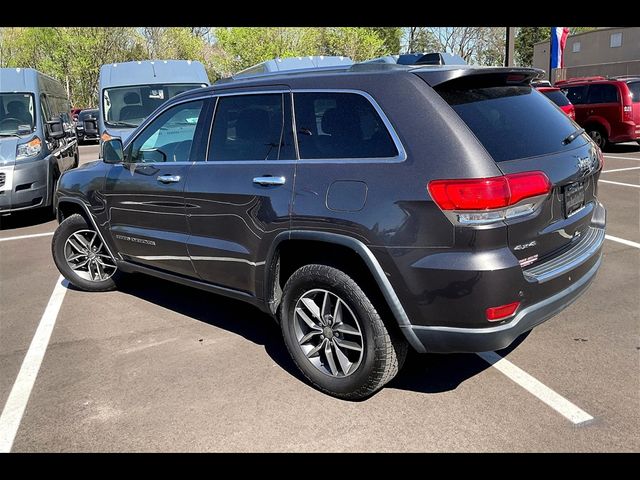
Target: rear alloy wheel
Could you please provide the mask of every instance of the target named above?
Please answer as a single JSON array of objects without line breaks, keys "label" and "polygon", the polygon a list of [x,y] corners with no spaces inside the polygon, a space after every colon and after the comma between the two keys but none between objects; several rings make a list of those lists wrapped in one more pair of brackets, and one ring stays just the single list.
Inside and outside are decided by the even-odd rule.
[{"label": "rear alloy wheel", "polygon": [[597,127],[592,127],[587,130],[589,135],[596,144],[602,150],[604,150],[608,143],[606,133],[601,129]]},{"label": "rear alloy wheel", "polygon": [[103,291],[112,290],[116,285],[113,278],[117,271],[117,266],[105,246],[98,232],[88,226],[84,218],[77,213],[66,218],[58,227],[54,235],[52,243],[52,251],[55,263],[59,270],[68,281],[77,287],[89,291]]},{"label": "rear alloy wheel", "polygon": [[381,388],[397,374],[407,354],[408,346],[403,337],[392,328],[387,328],[373,304],[357,283],[344,272],[330,266],[313,264],[298,268],[285,284],[280,312],[280,319],[284,340],[289,352],[299,369],[316,388],[336,397],[353,400],[364,398]]}]

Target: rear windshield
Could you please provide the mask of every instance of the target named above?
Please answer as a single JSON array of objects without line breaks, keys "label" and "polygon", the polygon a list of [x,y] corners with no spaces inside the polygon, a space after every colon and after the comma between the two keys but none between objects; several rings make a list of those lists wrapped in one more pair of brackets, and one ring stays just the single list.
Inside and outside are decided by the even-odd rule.
[{"label": "rear windshield", "polygon": [[627,84],[630,91],[632,95],[632,102],[636,103],[640,103],[640,81],[635,81],[637,82],[628,82]]},{"label": "rear windshield", "polygon": [[542,93],[551,100],[558,106],[565,106],[570,105],[570,103],[566,96],[559,90],[552,90],[548,91],[542,91]]},{"label": "rear windshield", "polygon": [[440,86],[436,90],[458,114],[497,162],[543,155],[574,148],[587,140],[578,138],[568,145],[563,145],[563,140],[576,130],[576,126],[565,114],[560,111],[539,92],[530,86],[495,86],[479,88],[458,88],[451,83]]}]

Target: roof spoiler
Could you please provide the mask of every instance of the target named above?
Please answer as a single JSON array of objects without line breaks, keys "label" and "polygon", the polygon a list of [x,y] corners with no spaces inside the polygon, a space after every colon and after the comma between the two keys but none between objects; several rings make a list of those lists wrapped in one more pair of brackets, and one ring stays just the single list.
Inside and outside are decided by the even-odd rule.
[{"label": "roof spoiler", "polygon": [[516,67],[462,67],[446,69],[441,67],[430,71],[429,67],[425,67],[413,70],[413,73],[420,75],[429,85],[433,87],[456,80],[456,83],[467,80],[471,83],[492,84],[524,85],[528,85],[533,81],[545,75],[544,70],[532,68]]}]

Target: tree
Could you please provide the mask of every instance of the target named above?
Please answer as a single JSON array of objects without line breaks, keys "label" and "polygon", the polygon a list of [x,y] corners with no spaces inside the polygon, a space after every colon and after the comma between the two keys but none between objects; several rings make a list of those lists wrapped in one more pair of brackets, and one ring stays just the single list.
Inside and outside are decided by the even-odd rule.
[{"label": "tree", "polygon": [[406,42],[404,50],[405,53],[425,52],[426,53],[438,51],[438,43],[434,35],[424,27],[408,27],[406,30]]},{"label": "tree", "polygon": [[427,27],[426,29],[435,39],[437,51],[445,52],[460,55],[466,62],[484,65],[503,65],[505,42],[505,28],[501,27]]},{"label": "tree", "polygon": [[550,27],[520,27],[516,36],[514,45],[516,58],[518,65],[530,67],[533,63],[533,48],[536,43],[550,38]]},{"label": "tree", "polygon": [[369,27],[371,28],[366,28],[383,40],[385,50],[385,54],[399,54],[401,47],[401,41],[403,30],[401,27]]},{"label": "tree", "polygon": [[342,55],[350,57],[353,61],[360,61],[391,53],[384,40],[375,30],[369,28],[353,27],[332,27],[324,30],[322,52],[327,55]]}]

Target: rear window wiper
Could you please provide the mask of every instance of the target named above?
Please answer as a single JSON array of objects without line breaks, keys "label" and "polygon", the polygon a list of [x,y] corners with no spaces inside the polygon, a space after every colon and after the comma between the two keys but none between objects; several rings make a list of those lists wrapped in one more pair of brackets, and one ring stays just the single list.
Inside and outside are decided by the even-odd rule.
[{"label": "rear window wiper", "polygon": [[568,145],[578,137],[584,133],[585,133],[585,128],[581,128],[568,135],[562,142],[563,145]]}]

